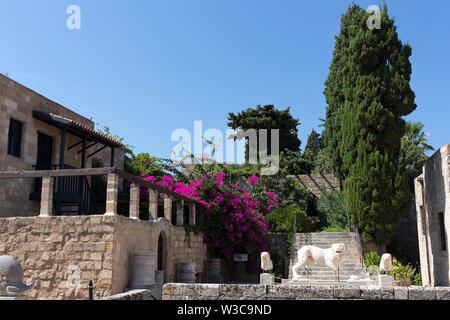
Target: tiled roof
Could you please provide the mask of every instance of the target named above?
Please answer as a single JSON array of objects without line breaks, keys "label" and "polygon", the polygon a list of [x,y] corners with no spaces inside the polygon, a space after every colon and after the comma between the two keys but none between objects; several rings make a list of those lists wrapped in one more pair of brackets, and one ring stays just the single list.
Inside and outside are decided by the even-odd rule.
[{"label": "tiled roof", "polygon": [[68,118],[63,117],[63,116],[52,113],[49,113],[51,117],[60,119],[70,123],[70,124],[88,132],[112,143],[116,144],[123,147],[123,143],[117,140],[103,134],[76,121]]}]

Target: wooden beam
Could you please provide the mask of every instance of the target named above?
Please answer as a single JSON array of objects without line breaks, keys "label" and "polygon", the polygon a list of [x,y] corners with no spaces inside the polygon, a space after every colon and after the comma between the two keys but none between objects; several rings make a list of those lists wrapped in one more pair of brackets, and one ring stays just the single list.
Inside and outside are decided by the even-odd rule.
[{"label": "wooden beam", "polygon": [[89,158],[103,150],[108,146],[104,146],[94,152],[88,155],[87,158]]}]

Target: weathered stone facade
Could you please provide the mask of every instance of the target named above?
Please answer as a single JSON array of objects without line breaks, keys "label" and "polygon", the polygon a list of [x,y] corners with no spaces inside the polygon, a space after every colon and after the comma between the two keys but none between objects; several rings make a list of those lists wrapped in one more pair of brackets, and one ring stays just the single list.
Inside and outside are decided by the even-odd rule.
[{"label": "weathered stone facade", "polygon": [[209,284],[186,284],[166,283],[163,289],[163,300],[450,300],[450,287],[442,287],[438,288],[426,287],[391,287],[363,286],[339,284],[333,285],[277,285]]},{"label": "weathered stone facade", "polygon": [[427,160],[423,168],[423,174],[415,179],[415,193],[416,201],[418,233],[422,279],[424,285],[430,284],[434,286],[444,286],[450,284],[450,258],[448,252],[450,248],[449,233],[450,235],[450,143],[439,149],[431,158]]},{"label": "weathered stone facade", "polygon": [[[34,110],[49,113],[54,113],[72,119],[89,128],[94,129],[94,122],[58,104],[5,76],[0,74],[0,171],[32,170],[37,161],[38,137],[38,131],[52,138],[53,149],[51,157],[53,164],[59,163],[59,148],[61,137],[59,129],[34,118],[32,113]],[[25,216],[39,215],[39,202],[29,200],[29,195],[32,190],[33,181],[29,179],[15,179],[4,181],[0,185],[0,217]],[[23,123],[20,158],[7,154],[9,126],[11,118]],[[67,147],[65,154],[65,163],[80,168],[81,156],[78,152],[80,148],[74,148],[69,151]],[[104,163],[104,166],[109,166],[111,156],[109,150],[104,149],[93,157]],[[122,149],[117,149],[114,155],[116,168],[123,168],[124,160]],[[66,147],[77,143],[80,139],[70,134],[66,134]],[[98,145],[91,148],[88,152],[94,152],[102,147]],[[86,167],[91,167],[92,158],[87,158]]]},{"label": "weathered stone facade", "polygon": [[164,248],[162,254],[165,281],[176,281],[175,273],[177,264],[185,262],[196,262],[197,272],[203,272],[206,249],[201,236],[191,234],[189,242],[185,240],[185,232],[183,227],[173,226],[165,218],[160,218],[154,222],[136,220],[121,216],[105,216],[27,217],[0,218],[0,255],[11,255],[20,262],[24,270],[24,283],[35,285],[28,293],[29,299],[88,299],[88,280],[94,281],[94,298],[101,298],[125,292],[132,279],[133,253],[158,253],[158,237],[162,235]]}]

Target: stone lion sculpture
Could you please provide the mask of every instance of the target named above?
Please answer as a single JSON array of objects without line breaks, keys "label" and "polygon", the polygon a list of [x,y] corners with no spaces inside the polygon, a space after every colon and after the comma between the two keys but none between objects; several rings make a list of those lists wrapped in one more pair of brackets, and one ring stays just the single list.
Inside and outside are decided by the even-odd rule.
[{"label": "stone lion sculpture", "polygon": [[391,271],[392,269],[392,258],[391,254],[387,253],[383,254],[380,261],[379,270],[386,273]]},{"label": "stone lion sculpture", "polygon": [[269,271],[273,270],[273,264],[271,260],[270,255],[268,252],[262,252],[261,255],[261,269],[265,271]]},{"label": "stone lion sculpture", "polygon": [[343,262],[346,250],[346,245],[342,243],[332,244],[331,248],[325,249],[309,245],[303,247],[299,249],[297,254],[298,258],[298,262],[292,268],[294,276],[294,279],[298,279],[301,276],[298,274],[298,270],[303,267],[304,267],[310,270],[313,264],[317,264],[321,266],[325,266],[329,268],[335,272]]}]

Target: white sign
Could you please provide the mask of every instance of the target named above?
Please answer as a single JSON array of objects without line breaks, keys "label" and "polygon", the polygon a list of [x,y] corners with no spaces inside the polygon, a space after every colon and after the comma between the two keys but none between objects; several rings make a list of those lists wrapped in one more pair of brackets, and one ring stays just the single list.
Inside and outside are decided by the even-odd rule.
[{"label": "white sign", "polygon": [[234,257],[234,261],[237,262],[247,262],[248,260],[248,254],[236,254]]}]

